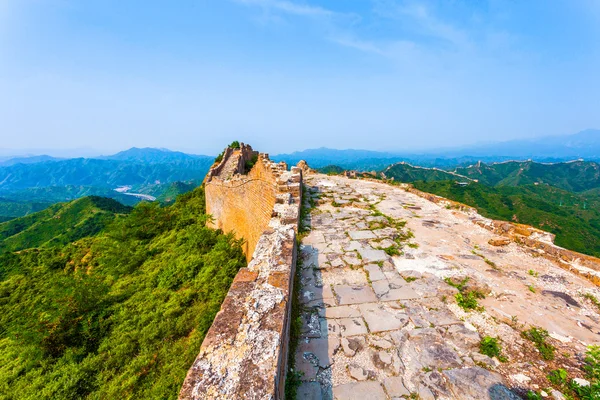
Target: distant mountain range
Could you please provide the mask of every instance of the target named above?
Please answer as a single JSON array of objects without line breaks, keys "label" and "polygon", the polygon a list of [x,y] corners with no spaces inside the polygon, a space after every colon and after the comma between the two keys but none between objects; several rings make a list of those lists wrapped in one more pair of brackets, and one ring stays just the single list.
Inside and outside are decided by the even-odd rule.
[{"label": "distant mountain range", "polygon": [[168,163],[179,162],[184,160],[205,159],[214,159],[214,156],[200,155],[194,155],[176,151],[172,151],[168,149],[146,148],[138,148],[134,147],[127,150],[122,151],[112,155],[102,156],[69,158],[63,157],[59,158],[47,155],[36,155],[12,157],[0,156],[0,166],[9,166],[17,164],[32,164],[49,161],[62,161],[70,159],[89,159],[106,160],[123,161],[143,163]]},{"label": "distant mountain range", "polygon": [[22,157],[8,158],[0,162],[0,166],[9,166],[17,164],[31,164],[48,161],[57,161],[62,159],[57,158],[46,155],[40,155],[38,156],[28,156]]},{"label": "distant mountain range", "polygon": [[204,159],[214,160],[214,157],[202,155],[193,155],[167,149],[147,148],[138,148],[134,147],[127,150],[108,156],[94,157],[99,159],[148,163],[170,163],[193,160]]},{"label": "distant mountain range", "polygon": [[[126,192],[137,193],[157,197],[159,201],[172,202],[177,195],[191,190],[200,184],[214,161],[214,156],[193,155],[162,149],[145,149],[133,148],[113,155],[94,158],[59,159],[48,156],[41,156],[11,159],[0,162],[0,217],[18,217],[38,210],[56,202],[68,201],[90,195],[114,198],[124,204],[133,205],[141,200]],[[114,191],[120,187],[126,189],[121,192]]]},{"label": "distant mountain range", "polygon": [[8,191],[21,190],[34,187],[46,187],[71,185],[84,186],[92,186],[106,188],[115,188],[126,185],[130,186],[165,183],[180,181],[202,180],[213,162],[213,157],[205,157],[168,162],[157,163],[92,159],[74,159],[42,162],[33,164],[17,164],[0,168],[0,195]]},{"label": "distant mountain range", "polygon": [[[405,161],[411,164],[429,167],[450,168],[469,165],[481,160],[486,163],[512,160],[523,160],[530,159],[546,162],[557,162],[583,158],[589,160],[600,160],[600,130],[588,129],[572,135],[554,136],[520,140],[514,140],[461,147],[416,152],[400,151],[377,151],[354,149],[332,149],[324,147],[271,156],[274,161],[285,161],[289,164],[295,164],[301,160],[306,160],[313,168],[320,168],[330,165],[337,165],[346,169],[371,170],[380,170],[396,162]],[[195,160],[213,160],[214,156],[196,155],[165,149],[134,147],[113,155],[94,157],[88,159],[131,162],[148,164],[181,162]],[[50,161],[66,161],[66,158],[57,158],[46,155],[11,158],[0,157],[0,167],[18,164],[32,164]],[[389,143],[389,148],[398,148],[398,143]]]},{"label": "distant mountain range", "polygon": [[[348,169],[353,169],[361,171],[381,170],[393,163],[404,161],[410,164],[419,166],[452,169],[458,166],[466,166],[481,161],[488,163],[512,160],[525,160],[529,159],[545,162],[554,162],[567,161],[582,158],[589,160],[600,160],[600,130],[587,130],[572,135],[547,137],[523,140],[517,140],[458,148],[430,151],[421,153],[401,152],[381,152],[349,149],[341,150],[324,148],[312,149],[286,154],[281,154],[271,157],[277,161],[284,161],[290,164],[295,164],[300,160],[305,160],[312,168],[322,168],[332,164]],[[390,142],[390,148],[395,145]]]},{"label": "distant mountain range", "polygon": [[509,141],[482,145],[447,151],[446,154],[449,156],[468,154],[474,156],[506,156],[537,159],[544,158],[574,159],[578,158],[595,159],[600,159],[600,130],[588,129],[575,134],[563,136],[552,136],[539,138]]},{"label": "distant mountain range", "polygon": [[[133,205],[141,200],[130,194],[140,194],[155,197],[160,201],[173,201],[177,194],[190,190],[201,183],[214,161],[214,156],[196,155],[164,149],[134,147],[116,154],[89,158],[58,158],[45,155],[0,159],[0,217],[18,217],[38,210],[46,205],[92,195],[114,198],[126,205]],[[547,180],[560,172],[562,189],[579,191],[581,187],[598,189],[594,168],[582,172],[578,166],[569,171],[560,169],[548,171],[534,163],[526,165],[510,163],[498,165],[492,163],[529,159],[546,162],[559,162],[582,158],[589,160],[600,160],[600,130],[588,130],[572,135],[513,141],[417,154],[405,152],[381,152],[366,150],[341,150],[321,148],[273,156],[274,161],[284,161],[292,165],[303,159],[313,168],[323,168],[327,171],[350,169],[362,171],[381,171],[396,163],[404,161],[411,165],[437,168],[433,172],[408,166],[396,167],[396,173],[405,180],[445,180],[453,173],[493,185],[500,183],[510,185],[512,181],[530,183]],[[127,187],[128,193],[118,193],[115,189]],[[517,168],[505,174],[507,168]],[[390,148],[397,147],[396,143],[390,143]]]}]

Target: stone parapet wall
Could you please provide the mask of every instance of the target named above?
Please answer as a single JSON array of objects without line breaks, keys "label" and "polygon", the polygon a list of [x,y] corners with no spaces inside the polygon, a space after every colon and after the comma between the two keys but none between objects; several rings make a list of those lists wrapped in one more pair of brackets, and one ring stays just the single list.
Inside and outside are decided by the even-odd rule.
[{"label": "stone parapet wall", "polygon": [[213,167],[205,182],[207,212],[213,216],[213,225],[246,240],[246,254],[250,261],[247,267],[239,271],[215,319],[204,340],[198,356],[189,371],[179,395],[179,399],[283,399],[290,323],[291,298],[297,251],[295,239],[299,221],[302,190],[302,170],[295,167],[289,172],[285,164],[270,161],[267,154],[258,154],[257,162],[246,175],[244,169],[245,162],[252,158],[252,148],[242,145],[242,149],[226,152],[220,164]]}]

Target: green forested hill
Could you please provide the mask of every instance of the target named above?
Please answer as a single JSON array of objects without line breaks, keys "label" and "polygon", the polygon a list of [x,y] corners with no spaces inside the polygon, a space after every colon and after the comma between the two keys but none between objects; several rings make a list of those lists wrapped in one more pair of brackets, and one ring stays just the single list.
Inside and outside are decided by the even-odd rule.
[{"label": "green forested hill", "polygon": [[[141,203],[128,214],[114,219],[103,231],[72,243],[0,254],[0,399],[176,399],[187,370],[196,356],[202,341],[238,269],[246,265],[240,244],[229,235],[207,228],[203,190],[199,188],[178,198],[172,206],[162,207],[157,203]],[[72,212],[81,200],[67,204]],[[56,226],[54,233],[60,235],[64,227]],[[66,205],[57,205],[52,212],[57,213]]]},{"label": "green forested hill", "polygon": [[126,214],[132,209],[112,199],[91,196],[82,198],[68,203],[58,203],[38,212],[0,224],[0,251],[15,251],[34,247],[63,245],[84,237],[93,235],[101,230],[119,214]]},{"label": "green forested hill", "polygon": [[568,191],[581,192],[600,187],[600,165],[594,162],[581,161],[547,164],[528,161],[522,162],[512,161],[503,163],[488,164],[478,163],[469,167],[457,168],[456,172],[491,186],[515,186],[533,184],[548,184]]},{"label": "green forested hill", "polygon": [[389,178],[393,178],[397,181],[402,182],[425,181],[429,182],[429,181],[452,180],[450,179],[468,181],[468,178],[461,177],[448,171],[439,170],[439,169],[417,167],[404,163],[398,163],[387,168],[384,172],[385,176]]},{"label": "green forested hill", "polygon": [[328,165],[318,169],[318,172],[325,174],[327,174],[334,175],[344,173],[345,169],[339,166],[335,165]]},{"label": "green forested hill", "polygon": [[171,203],[180,195],[191,191],[198,186],[196,183],[176,182],[170,184],[168,188],[158,195],[157,200],[164,203],[169,204]]},{"label": "green forested hill", "polygon": [[[529,161],[522,162],[511,161],[502,163],[488,164],[480,162],[472,166],[455,169],[455,174],[435,169],[419,168],[404,164],[392,165],[385,170],[385,176],[399,182],[411,182],[419,190],[432,193],[475,207],[482,215],[496,219],[521,222],[554,233],[557,245],[587,254],[600,257],[600,167],[597,163],[580,161],[546,164]],[[456,182],[469,183],[465,186],[457,185]]]},{"label": "green forested hill", "polygon": [[172,203],[180,195],[191,191],[198,187],[201,183],[201,181],[194,181],[184,182],[179,181],[165,184],[143,185],[132,188],[132,191],[146,194],[156,197],[157,201],[168,204]]},{"label": "green forested hill", "polygon": [[0,218],[10,219],[16,217],[24,216],[32,213],[40,211],[48,207],[52,204],[51,202],[37,201],[20,201],[12,199],[0,198]]},{"label": "green forested hill", "polygon": [[600,165],[594,162],[579,161],[555,163],[549,164],[530,161],[508,161],[508,162],[488,164],[480,162],[467,167],[459,167],[450,172],[437,169],[416,167],[403,163],[391,165],[384,172],[386,176],[401,182],[455,180],[466,180],[471,179],[490,186],[518,186],[536,184],[545,184],[573,192],[582,192],[600,188]]},{"label": "green forested hill", "polygon": [[[9,200],[22,204],[34,202],[44,203],[49,205],[54,203],[74,200],[86,196],[95,196],[111,198],[116,200],[123,204],[133,206],[140,201],[130,196],[126,195],[109,188],[90,186],[65,185],[62,186],[33,187],[10,192],[7,196]],[[13,216],[21,216],[27,214],[15,215]]]},{"label": "green forested hill", "polygon": [[471,183],[464,187],[456,185],[454,181],[439,181],[437,182],[413,182],[414,186],[420,190],[431,193],[475,207],[481,214],[490,218],[517,222],[533,226],[555,234],[556,238],[555,243],[560,246],[593,256],[600,257],[600,196],[587,196],[567,191],[547,185],[528,185],[516,187],[503,186],[493,187],[478,183]]},{"label": "green forested hill", "polygon": [[[116,200],[124,205],[133,206],[141,201],[138,197],[124,194],[111,189],[91,186],[65,185],[67,186],[34,187],[9,193],[9,198],[0,198],[0,217],[9,217],[8,219],[24,216],[44,209],[55,203],[69,201],[87,196],[96,196],[110,198]],[[156,197],[158,201],[165,203],[172,203],[178,195],[188,192],[199,186],[200,181],[181,182],[180,181],[162,184],[137,185],[131,188],[130,192],[146,194]]]}]

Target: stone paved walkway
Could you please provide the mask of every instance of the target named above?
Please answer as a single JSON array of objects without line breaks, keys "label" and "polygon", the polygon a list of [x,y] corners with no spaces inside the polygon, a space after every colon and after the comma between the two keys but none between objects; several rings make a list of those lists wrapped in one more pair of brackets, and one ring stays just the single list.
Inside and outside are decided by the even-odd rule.
[{"label": "stone paved walkway", "polygon": [[[375,182],[311,174],[305,178],[308,193],[318,202],[306,223],[312,228],[301,245],[301,276],[302,336],[296,355],[296,370],[303,374],[303,384],[299,387],[298,399],[398,399],[402,398],[439,399],[518,399],[506,386],[515,388],[514,375],[524,371],[533,386],[537,376],[545,377],[544,366],[540,370],[522,367],[530,356],[525,350],[531,347],[520,336],[517,328],[509,325],[511,318],[546,326],[559,337],[573,338],[577,345],[573,352],[582,350],[581,343],[598,339],[598,319],[585,317],[592,312],[586,307],[565,310],[554,324],[549,316],[558,308],[565,308],[564,299],[527,291],[527,270],[531,268],[553,278],[535,284],[569,293],[573,287],[596,290],[590,282],[569,275],[565,285],[557,288],[553,277],[564,277],[566,272],[545,259],[533,257],[513,244],[501,249],[494,248],[487,243],[494,235],[469,221],[473,216],[444,208],[399,188]],[[468,277],[470,283],[489,295],[481,302],[486,311],[466,312],[456,305],[455,296],[458,290],[445,282],[443,277]],[[478,352],[482,335],[501,336],[510,361],[504,364]],[[595,329],[581,329],[577,322],[585,318]]]}]

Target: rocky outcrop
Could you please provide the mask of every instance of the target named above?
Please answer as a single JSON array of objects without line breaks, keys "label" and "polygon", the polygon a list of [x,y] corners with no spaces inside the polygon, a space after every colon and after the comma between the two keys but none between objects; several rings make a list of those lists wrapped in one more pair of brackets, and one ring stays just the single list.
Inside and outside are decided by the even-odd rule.
[{"label": "rocky outcrop", "polygon": [[[298,225],[302,186],[302,171],[297,167],[288,172],[284,163],[277,164],[270,161],[268,155],[255,153],[250,147],[242,144],[240,149],[227,149],[221,162],[210,170],[205,183],[207,210],[213,217],[213,226],[235,233],[236,237],[246,239],[249,262],[247,267],[239,271],[215,319],[204,340],[198,356],[188,373],[180,393],[179,399],[283,399],[288,345],[290,304],[297,251],[295,238]],[[254,158],[255,163],[249,171],[244,170]]]}]

